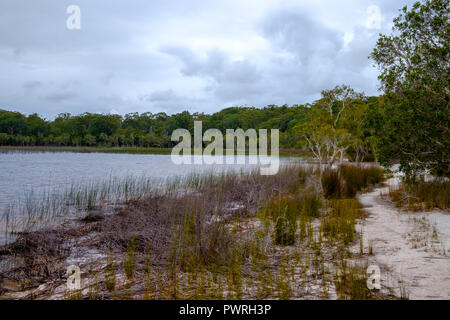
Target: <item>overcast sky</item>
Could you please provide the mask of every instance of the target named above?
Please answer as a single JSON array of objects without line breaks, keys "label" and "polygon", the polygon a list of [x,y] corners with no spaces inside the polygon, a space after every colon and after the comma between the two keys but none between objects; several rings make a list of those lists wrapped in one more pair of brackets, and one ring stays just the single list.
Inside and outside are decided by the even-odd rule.
[{"label": "overcast sky", "polygon": [[[35,112],[50,119],[62,111],[77,114],[85,112],[119,113],[138,112],[164,112],[171,114],[185,110],[212,113],[225,107],[246,105],[260,107],[270,104],[299,104],[311,102],[320,97],[320,91],[341,84],[347,84],[369,95],[378,95],[377,71],[368,58],[379,34],[390,32],[392,20],[402,6],[413,1],[371,0],[294,0],[290,1],[262,0],[227,0],[179,1],[133,0],[128,1],[94,0],[0,0],[0,109],[14,110],[28,114]],[[65,12],[72,3],[81,8],[81,30],[69,30],[65,24],[70,15]],[[373,6],[380,8],[381,21],[376,20],[376,11]]]}]

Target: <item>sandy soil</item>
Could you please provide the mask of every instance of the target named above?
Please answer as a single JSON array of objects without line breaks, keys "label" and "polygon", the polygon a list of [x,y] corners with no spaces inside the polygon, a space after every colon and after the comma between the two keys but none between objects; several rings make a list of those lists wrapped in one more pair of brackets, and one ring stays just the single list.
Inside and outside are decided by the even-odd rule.
[{"label": "sandy soil", "polygon": [[[389,192],[389,187],[380,187],[368,193],[361,194],[359,198],[369,216],[362,224],[365,247],[372,241],[374,254],[369,259],[369,263],[378,265],[381,270],[381,283],[383,287],[391,289],[396,295],[406,297],[410,299],[450,299],[450,250],[446,246],[449,236],[450,229],[445,228],[450,220],[450,215],[439,212],[427,213],[416,213],[400,212],[389,200],[387,196]],[[397,178],[389,179],[388,184],[394,184],[398,182]],[[436,226],[431,225],[430,220],[436,222]]]}]

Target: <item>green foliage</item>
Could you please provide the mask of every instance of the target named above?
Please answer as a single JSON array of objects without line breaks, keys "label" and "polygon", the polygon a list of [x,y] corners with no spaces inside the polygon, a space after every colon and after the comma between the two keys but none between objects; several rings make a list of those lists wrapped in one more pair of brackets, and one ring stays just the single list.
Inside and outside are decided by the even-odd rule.
[{"label": "green foliage", "polygon": [[124,260],[124,267],[126,276],[128,280],[132,280],[134,272],[136,268],[136,258],[137,260],[136,254],[134,241],[133,237],[130,242],[129,246],[127,250],[126,256]]},{"label": "green foliage", "polygon": [[371,147],[370,138],[373,134],[366,130],[368,126],[367,117],[369,110],[369,101],[374,100],[365,97],[348,86],[342,85],[330,90],[326,90],[322,91],[322,97],[312,105],[308,121],[297,126],[294,130],[299,135],[302,145],[310,149],[316,159],[321,163],[333,164],[337,160],[342,161],[346,154],[353,156],[355,161],[360,162],[374,151]]},{"label": "green foliage", "polygon": [[377,119],[379,129],[377,133],[379,159],[385,164],[400,162],[400,169],[410,175],[414,175],[428,169],[434,174],[448,177],[450,173],[450,144],[449,123],[450,117],[449,104],[450,92],[448,86],[450,82],[450,26],[449,19],[450,3],[445,0],[426,0],[416,3],[410,8],[405,6],[398,17],[394,19],[393,33],[389,35],[381,35],[371,56],[381,71],[380,79],[387,99],[372,116]]},{"label": "green foliage", "polygon": [[[145,113],[131,113],[124,116],[86,113],[80,115],[60,114],[52,121],[42,119],[36,114],[27,117],[19,113],[0,110],[0,146],[16,146],[75,147],[106,148],[136,152],[136,147],[147,148],[170,148],[174,145],[170,138],[173,129],[184,128],[193,132],[194,120],[203,120],[203,131],[217,127],[224,135],[226,129],[280,129],[280,146],[285,149],[299,148],[304,149],[310,147],[305,141],[305,136],[320,140],[322,150],[318,151],[323,159],[333,159],[347,150],[368,156],[372,149],[368,150],[366,138],[373,136],[362,129],[368,106],[366,99],[347,86],[342,86],[323,92],[324,98],[311,105],[276,106],[270,105],[262,109],[250,107],[233,107],[224,109],[211,115],[183,112],[174,115]],[[323,144],[332,143],[331,154],[324,154]],[[364,159],[362,155],[357,159]]]},{"label": "green foliage", "polygon": [[264,108],[232,107],[210,115],[196,113],[192,114],[187,111],[171,115],[163,113],[154,114],[150,113],[130,113],[123,116],[118,115],[85,113],[77,116],[66,113],[60,114],[52,121],[45,120],[34,114],[27,117],[20,113],[0,110],[0,145],[21,146],[67,146],[114,147],[124,147],[169,148],[173,146],[170,136],[175,129],[183,128],[193,132],[194,120],[203,120],[203,131],[212,128],[219,128],[224,135],[226,129],[234,129],[241,128],[245,130],[249,128],[260,129],[280,128],[281,136],[281,145],[285,148],[294,148],[299,140],[292,128],[306,121],[309,113],[309,107],[294,105],[290,107],[270,105]]},{"label": "green foliage", "polygon": [[275,225],[274,238],[275,243],[279,245],[293,245],[295,242],[295,232],[296,228],[295,221],[293,222],[288,220],[285,216],[282,215],[277,218]]}]

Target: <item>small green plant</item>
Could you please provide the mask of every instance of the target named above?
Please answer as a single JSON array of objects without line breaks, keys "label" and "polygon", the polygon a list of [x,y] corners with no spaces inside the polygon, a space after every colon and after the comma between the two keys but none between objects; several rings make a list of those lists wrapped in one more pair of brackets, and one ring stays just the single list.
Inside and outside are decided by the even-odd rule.
[{"label": "small green plant", "polygon": [[97,300],[98,296],[99,288],[98,277],[98,273],[91,270],[90,273],[91,277],[94,276],[93,278],[93,282],[91,283],[89,287],[89,291],[88,296],[89,300]]},{"label": "small green plant", "polygon": [[337,200],[330,200],[328,203],[329,206],[327,215],[322,217],[321,224],[321,231],[331,240],[340,240],[345,245],[351,244],[354,240],[356,219],[362,216],[361,205],[356,199],[339,199]]},{"label": "small green plant", "polygon": [[133,277],[134,272],[136,267],[136,258],[135,243],[134,236],[131,240],[127,250],[126,256],[124,260],[124,267],[127,280],[131,280]]},{"label": "small green plant", "polygon": [[279,216],[276,221],[275,225],[274,238],[275,243],[279,245],[293,245],[295,242],[295,223],[290,222],[287,218],[283,216]]},{"label": "small green plant", "polygon": [[234,294],[234,299],[240,300],[242,298],[243,290],[242,264],[242,257],[241,244],[235,243],[233,250],[232,258],[229,267],[229,271],[231,278],[231,287]]},{"label": "small green plant", "polygon": [[364,253],[364,248],[363,235],[361,230],[360,239],[360,244],[359,242],[360,249],[360,255],[362,256]]},{"label": "small green plant", "polygon": [[290,279],[288,270],[289,260],[289,255],[285,253],[284,255],[283,253],[280,263],[280,270],[276,280],[276,289],[278,294],[278,298],[281,300],[287,300],[291,298],[292,294],[291,282]]},{"label": "small green plant", "polygon": [[365,272],[361,269],[355,266],[347,267],[345,260],[339,271],[340,272],[336,272],[335,281],[335,286],[340,300],[366,300],[371,298],[371,293],[367,286],[367,276]]},{"label": "small green plant", "polygon": [[82,295],[82,291],[80,290],[74,290],[67,293],[66,294],[66,300],[82,300],[83,296]]},{"label": "small green plant", "polygon": [[301,201],[301,213],[309,217],[318,217],[319,213],[319,210],[321,206],[321,198],[315,193],[308,192],[308,193],[303,194],[300,201]]},{"label": "small green plant", "polygon": [[151,267],[150,254],[147,250],[147,252],[145,256],[146,278],[145,291],[144,296],[144,300],[149,300],[151,297],[152,286],[151,275]]},{"label": "small green plant", "polygon": [[107,264],[105,268],[105,272],[106,272],[105,276],[105,280],[106,288],[109,292],[113,292],[115,290],[116,286],[116,276],[114,264],[114,253],[111,249],[108,255],[107,260]]},{"label": "small green plant", "polygon": [[373,248],[373,240],[369,240],[369,251],[368,253],[371,257],[374,253]]},{"label": "small green plant", "polygon": [[402,281],[400,281],[400,288],[399,286],[400,294],[400,299],[403,300],[409,300],[409,293],[407,288],[404,282]]}]

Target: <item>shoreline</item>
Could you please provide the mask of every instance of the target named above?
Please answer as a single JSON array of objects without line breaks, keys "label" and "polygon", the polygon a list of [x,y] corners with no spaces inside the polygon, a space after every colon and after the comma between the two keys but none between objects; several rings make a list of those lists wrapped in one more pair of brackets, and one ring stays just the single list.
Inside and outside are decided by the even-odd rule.
[{"label": "shoreline", "polygon": [[[0,152],[5,151],[13,151],[36,152],[64,152],[87,153],[100,153],[123,154],[145,154],[166,155],[170,155],[172,151],[172,148],[155,148],[133,147],[77,147],[67,146],[69,147],[61,146],[0,146]],[[311,157],[311,152],[298,149],[280,149],[279,156],[284,157]],[[268,155],[271,155],[270,151],[268,151]],[[246,150],[246,155],[250,155],[249,154]]]}]

